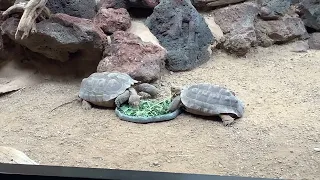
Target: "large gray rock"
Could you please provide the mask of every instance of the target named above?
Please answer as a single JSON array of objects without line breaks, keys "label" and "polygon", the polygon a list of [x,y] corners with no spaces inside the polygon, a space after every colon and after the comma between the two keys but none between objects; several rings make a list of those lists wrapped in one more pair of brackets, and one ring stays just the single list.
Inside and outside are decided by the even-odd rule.
[{"label": "large gray rock", "polygon": [[208,50],[209,47],[215,40],[209,28],[204,19],[197,11],[191,3],[190,0],[183,0],[179,1],[175,0],[162,0],[159,5],[155,7],[153,13],[146,19],[146,24],[152,33],[156,36],[160,43],[168,52],[166,64],[167,69],[174,71],[183,71],[192,69],[206,62],[210,59],[210,53]]},{"label": "large gray rock", "polygon": [[96,0],[48,0],[47,4],[46,5],[52,12],[53,13],[62,13],[77,17],[90,19],[94,17],[96,13]]},{"label": "large gray rock", "polygon": [[286,14],[286,13],[289,9],[292,2],[292,0],[257,0],[260,11],[259,12],[260,17],[263,19],[269,20],[270,19],[277,19],[282,16]]},{"label": "large gray rock", "polygon": [[301,12],[302,16],[301,17],[305,25],[306,26],[315,29],[315,30],[320,31],[320,1],[318,0],[303,0],[300,4],[299,8]]},{"label": "large gray rock", "polygon": [[308,43],[310,47],[310,49],[313,49],[320,50],[320,33],[313,33],[312,35],[311,33]]},{"label": "large gray rock", "polygon": [[14,41],[26,47],[32,51],[43,55],[48,58],[64,62],[73,59],[77,59],[87,61],[98,61],[101,59],[104,46],[106,40],[106,36],[100,28],[96,28],[93,23],[92,20],[79,18],[63,14],[55,14],[49,19],[40,22],[36,24],[37,32],[30,35],[27,39],[17,40],[14,37],[19,21],[19,19],[12,17],[7,19],[1,26],[2,31]]},{"label": "large gray rock", "polygon": [[226,5],[239,3],[247,0],[192,0],[193,5],[198,8],[202,8],[207,9],[213,8],[219,6],[224,6]]},{"label": "large gray rock", "polygon": [[3,11],[5,10],[15,3],[15,0],[0,0],[0,10],[4,10]]},{"label": "large gray rock", "polygon": [[304,0],[291,0],[291,4],[294,5],[302,2]]},{"label": "large gray rock", "polygon": [[258,7],[256,3],[250,2],[244,2],[246,3],[238,4],[218,9],[213,11],[215,19],[216,24],[218,24],[225,35],[225,42],[219,45],[228,52],[235,54],[239,56],[244,56],[250,49],[250,48],[256,44],[256,37],[254,25],[254,22],[258,14]]},{"label": "large gray rock", "polygon": [[277,20],[274,20],[264,21],[260,19],[257,19],[256,24],[255,22],[256,33],[259,45],[265,47],[271,46],[271,45],[276,43],[279,44],[291,41],[292,40],[298,38],[302,39],[306,37],[307,33],[304,24],[300,18],[299,19],[298,15],[294,16],[285,15],[285,16]]}]

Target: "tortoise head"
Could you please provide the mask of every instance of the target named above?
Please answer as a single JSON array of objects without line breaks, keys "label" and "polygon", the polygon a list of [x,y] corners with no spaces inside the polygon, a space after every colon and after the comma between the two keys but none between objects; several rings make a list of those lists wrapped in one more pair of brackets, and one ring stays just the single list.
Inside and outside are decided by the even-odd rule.
[{"label": "tortoise head", "polygon": [[172,99],[180,95],[181,91],[181,87],[176,86],[172,86],[171,89],[171,93]]},{"label": "tortoise head", "polygon": [[129,104],[133,107],[137,108],[140,104],[140,102],[141,96],[137,95],[131,95],[129,99]]}]

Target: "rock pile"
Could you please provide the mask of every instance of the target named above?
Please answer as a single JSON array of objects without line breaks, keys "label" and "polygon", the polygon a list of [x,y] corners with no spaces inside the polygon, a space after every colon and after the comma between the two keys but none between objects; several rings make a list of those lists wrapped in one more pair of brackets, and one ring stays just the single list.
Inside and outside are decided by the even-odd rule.
[{"label": "rock pile", "polygon": [[[33,32],[25,39],[15,39],[15,34],[22,12],[15,12],[5,19],[0,16],[1,31],[0,42],[0,59],[3,59],[8,51],[10,42],[22,47],[28,51],[54,61],[63,63],[73,61],[89,61],[96,65],[96,71],[117,71],[126,72],[136,79],[147,82],[153,81],[159,78],[161,70],[165,68],[171,71],[181,71],[190,70],[204,64],[213,56],[210,47],[218,47],[238,56],[245,56],[254,46],[261,46],[266,47],[298,40],[312,49],[320,49],[320,5],[318,0],[255,0],[251,1],[239,0],[162,0],[139,0],[135,1],[123,0],[48,0],[46,5],[53,15],[46,19],[37,18],[35,27],[37,31]],[[130,8],[153,9],[152,14],[143,20],[137,20],[130,16]],[[0,10],[4,11],[16,2],[13,0],[0,0]],[[206,15],[200,12],[201,7],[210,10]],[[305,48],[298,48],[296,52],[303,52]]]}]

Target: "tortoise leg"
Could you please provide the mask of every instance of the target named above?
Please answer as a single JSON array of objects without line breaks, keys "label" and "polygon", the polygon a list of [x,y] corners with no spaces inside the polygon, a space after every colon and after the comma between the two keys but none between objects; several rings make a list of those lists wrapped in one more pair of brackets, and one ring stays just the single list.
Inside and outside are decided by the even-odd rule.
[{"label": "tortoise leg", "polygon": [[140,98],[141,98],[137,93],[136,89],[132,88],[129,88],[130,94],[129,100],[128,101],[129,105],[134,107],[138,107],[140,103]]},{"label": "tortoise leg", "polygon": [[181,100],[180,96],[176,96],[172,101],[169,106],[169,111],[172,112],[178,109],[181,105]]},{"label": "tortoise leg", "polygon": [[115,103],[117,107],[119,107],[125,102],[129,100],[130,92],[127,90],[118,96],[117,97],[115,100]]},{"label": "tortoise leg", "polygon": [[92,107],[92,106],[88,101],[82,100],[82,109],[86,110],[90,110]]},{"label": "tortoise leg", "polygon": [[224,127],[225,126],[229,126],[234,123],[234,118],[229,115],[219,115],[223,122]]},{"label": "tortoise leg", "polygon": [[144,83],[137,85],[135,88],[135,90],[138,92],[144,92],[150,94],[151,98],[152,97],[158,96],[157,95],[159,92],[159,90],[154,86],[150,84],[146,83]]}]

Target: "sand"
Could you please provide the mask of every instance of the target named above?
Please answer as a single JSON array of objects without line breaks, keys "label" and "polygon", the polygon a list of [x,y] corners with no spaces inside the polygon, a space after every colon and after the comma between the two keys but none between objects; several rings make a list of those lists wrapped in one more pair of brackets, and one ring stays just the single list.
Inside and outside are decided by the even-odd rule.
[{"label": "sand", "polygon": [[24,152],[33,160],[44,165],[53,165],[157,171],[195,173],[293,179],[319,179],[320,171],[320,152],[315,151],[320,147],[320,51],[310,51],[306,53],[292,53],[293,44],[264,48],[258,48],[251,51],[246,58],[237,58],[218,51],[214,53],[214,58],[200,67],[190,71],[171,74],[167,73],[155,84],[163,90],[161,98],[169,95],[170,85],[182,85],[201,82],[207,82],[221,85],[233,90],[246,106],[244,117],[240,119],[231,127],[223,127],[222,122],[204,119],[187,114],[182,114],[172,121],[152,124],[136,124],[119,120],[113,110],[99,109],[95,108],[88,111],[83,110],[78,103],[72,103],[61,107],[52,112],[53,108],[73,99],[79,89],[81,79],[60,79],[34,74],[42,81],[24,89],[0,97],[0,134],[1,144],[12,147]]}]

